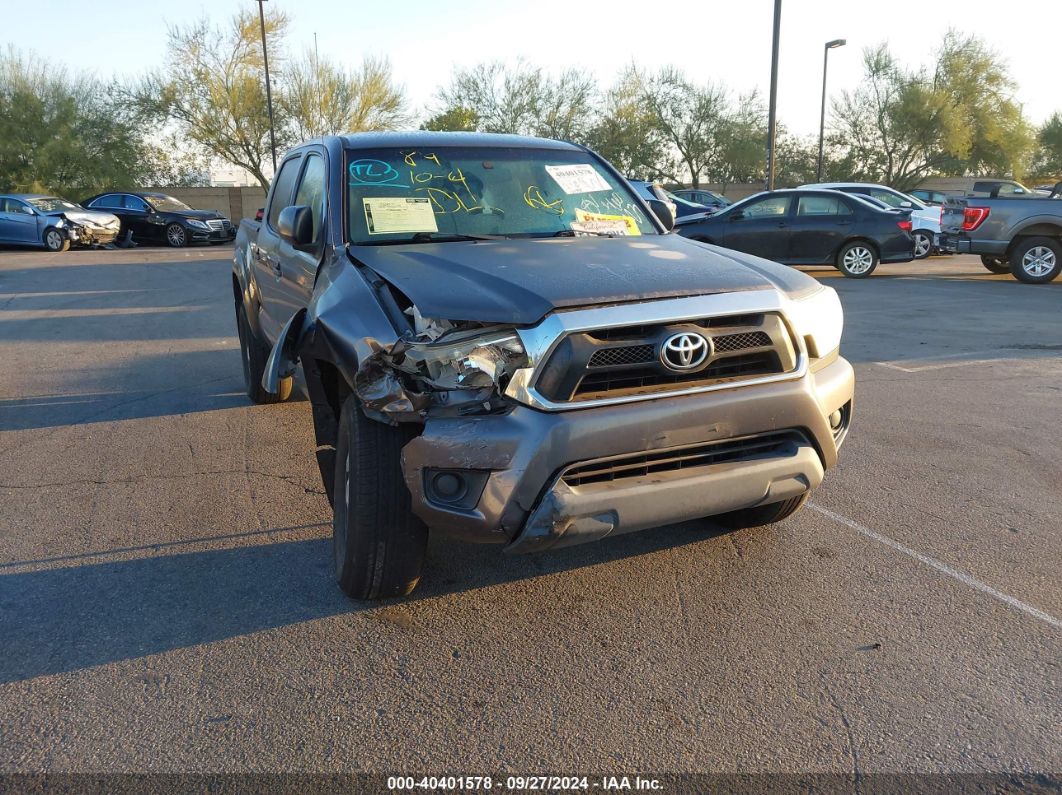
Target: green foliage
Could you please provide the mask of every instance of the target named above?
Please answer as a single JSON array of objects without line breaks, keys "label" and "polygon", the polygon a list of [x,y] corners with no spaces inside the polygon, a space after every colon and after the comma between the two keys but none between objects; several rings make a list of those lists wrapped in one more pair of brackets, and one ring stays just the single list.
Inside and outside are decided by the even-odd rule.
[{"label": "green foliage", "polygon": [[604,157],[623,173],[633,178],[652,180],[672,179],[677,169],[664,134],[655,123],[652,113],[643,100],[643,82],[635,67],[631,64],[622,74],[614,86],[605,94],[603,105],[586,135],[585,143]]},{"label": "green foliage", "polygon": [[301,60],[290,64],[284,73],[277,101],[293,129],[295,138],[299,141],[321,136],[353,132],[395,129],[407,123],[402,92],[393,83],[390,64],[385,60],[366,59],[358,70],[350,72],[328,61],[322,61],[307,51]]},{"label": "green foliage", "polygon": [[422,130],[437,131],[474,131],[478,129],[479,119],[477,114],[469,108],[457,106],[438,113],[432,116],[420,126]]},{"label": "green foliage", "polygon": [[596,97],[593,78],[575,70],[567,70],[554,79],[541,69],[520,60],[513,68],[497,62],[479,64],[470,68],[457,68],[448,85],[440,89],[439,98],[443,106],[429,121],[431,125],[442,123],[461,123],[466,130],[471,124],[474,129],[486,132],[541,136],[569,140],[583,139],[586,133]]},{"label": "green foliage", "polygon": [[1038,147],[1032,169],[1032,176],[1043,178],[1062,179],[1062,113],[1055,112],[1038,131],[1037,142]]},{"label": "green foliage", "polygon": [[897,63],[885,44],[864,52],[864,82],[856,91],[844,93],[833,105],[835,139],[845,142],[854,169],[863,175],[906,191],[930,174],[1009,174],[1020,176],[1033,145],[1032,132],[1012,94],[1013,86],[1006,64],[979,39],[951,32],[945,37],[934,72],[906,70]]},{"label": "green foliage", "polygon": [[92,78],[75,78],[32,56],[23,56],[10,49],[0,56],[0,190],[58,193],[76,201],[92,193],[118,186],[131,187],[145,184],[157,162],[154,151],[144,139],[135,118],[126,112],[119,97],[106,85]]}]

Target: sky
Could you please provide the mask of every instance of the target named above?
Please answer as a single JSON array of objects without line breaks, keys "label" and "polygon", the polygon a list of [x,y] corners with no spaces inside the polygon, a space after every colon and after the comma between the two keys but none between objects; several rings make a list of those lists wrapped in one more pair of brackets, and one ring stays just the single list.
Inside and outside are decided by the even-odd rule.
[{"label": "sky", "polygon": [[[759,88],[766,101],[770,79],[773,0],[697,0],[667,3],[483,0],[396,0],[268,0],[268,6],[285,10],[292,19],[288,48],[312,50],[316,33],[319,55],[353,66],[366,56],[388,57],[397,81],[405,87],[411,110],[424,119],[437,104],[436,92],[455,69],[486,61],[523,59],[557,72],[572,66],[589,72],[606,88],[630,60],[650,70],[674,64],[696,81],[723,84],[736,94]],[[1062,106],[1062,92],[1051,38],[1040,39],[1036,32],[1062,28],[1061,0],[893,0],[783,0],[779,69],[778,118],[793,134],[817,134],[821,99],[823,43],[843,37],[849,44],[830,53],[828,92],[833,96],[860,83],[862,49],[886,41],[901,62],[911,66],[932,64],[943,34],[951,27],[980,36],[1007,59],[1026,115],[1037,125]],[[255,0],[187,0],[178,4],[135,0],[91,0],[89,10],[84,0],[0,0],[0,46],[32,51],[50,61],[105,78],[137,75],[159,64],[165,54],[166,24],[185,24],[205,15],[221,23],[240,8],[257,8]]]}]

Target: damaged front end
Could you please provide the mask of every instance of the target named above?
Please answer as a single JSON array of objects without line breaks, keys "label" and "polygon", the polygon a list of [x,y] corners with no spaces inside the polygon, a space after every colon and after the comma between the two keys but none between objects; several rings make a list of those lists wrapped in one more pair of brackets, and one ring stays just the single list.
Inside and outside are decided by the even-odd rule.
[{"label": "damaged front end", "polygon": [[414,333],[385,348],[377,346],[375,353],[361,363],[355,376],[354,389],[366,411],[375,412],[393,421],[423,418],[429,410],[439,413],[463,415],[492,413],[504,410],[505,402],[501,396],[514,372],[527,365],[527,355],[514,329],[501,326],[464,325],[448,321],[423,318],[415,306],[405,311],[413,320]]}]

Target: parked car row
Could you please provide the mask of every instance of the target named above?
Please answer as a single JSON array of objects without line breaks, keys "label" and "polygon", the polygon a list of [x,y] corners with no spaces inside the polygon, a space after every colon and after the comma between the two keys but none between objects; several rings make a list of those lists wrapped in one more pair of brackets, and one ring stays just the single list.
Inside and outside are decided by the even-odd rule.
[{"label": "parked car row", "polygon": [[119,243],[161,242],[173,247],[182,247],[192,243],[222,243],[234,240],[237,231],[231,221],[215,211],[196,210],[163,193],[113,192],[94,195],[78,204],[59,197],[37,194],[0,194],[0,244],[40,247],[50,251],[64,251],[73,246],[101,246]]}]

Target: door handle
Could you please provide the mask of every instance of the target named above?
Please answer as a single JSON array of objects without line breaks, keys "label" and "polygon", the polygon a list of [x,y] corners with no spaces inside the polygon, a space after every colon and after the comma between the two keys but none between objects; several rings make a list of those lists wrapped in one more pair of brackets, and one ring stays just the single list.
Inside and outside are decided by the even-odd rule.
[{"label": "door handle", "polygon": [[786,228],[788,225],[784,222],[779,222],[777,225],[778,228]]},{"label": "door handle", "polygon": [[282,267],[279,258],[270,258],[269,263],[272,271],[274,275],[278,280],[282,278]]}]

